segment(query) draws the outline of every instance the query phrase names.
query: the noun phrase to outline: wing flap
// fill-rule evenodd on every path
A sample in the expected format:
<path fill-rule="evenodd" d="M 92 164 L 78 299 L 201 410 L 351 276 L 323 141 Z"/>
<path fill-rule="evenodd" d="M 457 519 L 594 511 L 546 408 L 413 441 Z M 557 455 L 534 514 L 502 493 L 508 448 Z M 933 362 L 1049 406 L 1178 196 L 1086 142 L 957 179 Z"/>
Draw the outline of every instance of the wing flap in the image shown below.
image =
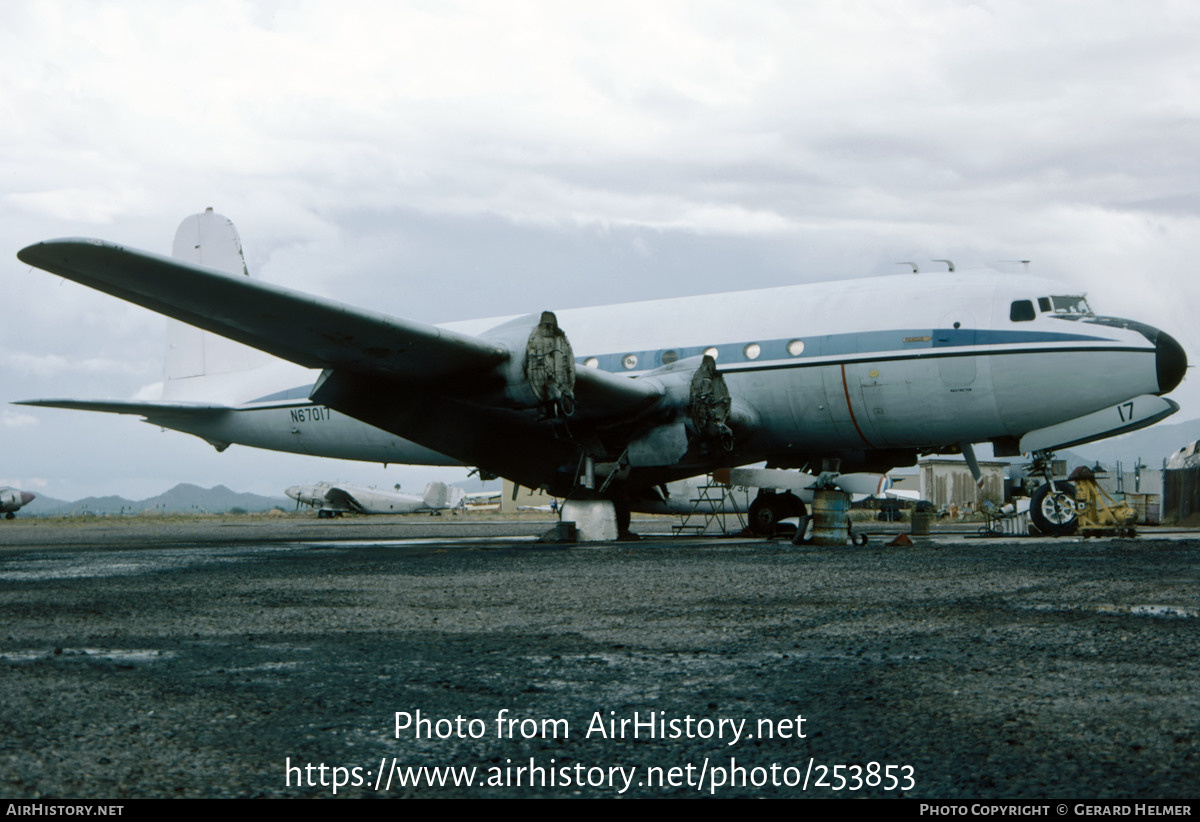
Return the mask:
<path fill-rule="evenodd" d="M 477 338 L 308 295 L 282 287 L 97 240 L 65 239 L 44 242 L 22 249 L 17 256 L 23 262 L 309 368 L 344 368 L 357 372 L 428 381 L 489 368 L 507 359 L 505 349 Z"/>

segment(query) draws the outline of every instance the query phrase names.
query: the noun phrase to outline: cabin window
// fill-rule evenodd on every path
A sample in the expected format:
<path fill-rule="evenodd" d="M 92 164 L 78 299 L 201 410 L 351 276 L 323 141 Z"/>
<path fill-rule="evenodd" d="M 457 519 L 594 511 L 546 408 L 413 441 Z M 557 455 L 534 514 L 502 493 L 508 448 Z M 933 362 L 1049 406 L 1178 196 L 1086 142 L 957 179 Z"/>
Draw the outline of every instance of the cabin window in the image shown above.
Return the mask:
<path fill-rule="evenodd" d="M 1016 322 L 1033 321 L 1036 317 L 1036 313 L 1032 300 L 1018 300 L 1011 303 L 1010 312 L 1010 320 Z"/>
<path fill-rule="evenodd" d="M 627 370 L 632 370 L 637 367 L 638 361 L 638 356 L 635 354 L 628 354 L 623 357 L 622 362 L 623 367 Z"/>
<path fill-rule="evenodd" d="M 712 358 L 715 362 L 718 358 L 719 354 L 719 349 L 715 347 L 708 347 L 703 353 Z"/>
<path fill-rule="evenodd" d="M 750 343 L 744 347 L 744 355 L 746 359 L 753 360 L 758 358 L 761 352 L 761 348 L 759 344 L 755 343 Z"/>
<path fill-rule="evenodd" d="M 669 365 L 678 361 L 679 357 L 678 351 L 674 350 L 667 350 L 661 354 L 661 363 L 664 365 Z"/>
<path fill-rule="evenodd" d="M 599 361 L 597 357 L 589 357 L 585 360 L 584 365 L 589 368 L 599 368 Z"/>
<path fill-rule="evenodd" d="M 805 348 L 805 343 L 801 340 L 797 339 L 789 342 L 786 347 L 788 352 L 791 356 L 798 356 L 802 354 Z"/>

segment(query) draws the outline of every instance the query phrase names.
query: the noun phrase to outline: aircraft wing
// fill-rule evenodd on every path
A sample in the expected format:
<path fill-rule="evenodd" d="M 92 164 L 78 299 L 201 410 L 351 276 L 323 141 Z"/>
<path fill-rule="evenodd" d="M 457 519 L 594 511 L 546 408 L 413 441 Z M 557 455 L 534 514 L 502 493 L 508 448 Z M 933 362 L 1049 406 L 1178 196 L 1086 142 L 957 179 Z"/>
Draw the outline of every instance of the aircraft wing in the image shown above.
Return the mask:
<path fill-rule="evenodd" d="M 328 504 L 327 507 L 337 510 L 346 510 L 361 513 L 365 512 L 363 508 L 351 493 L 339 487 L 334 486 L 329 488 L 325 495 L 325 499 Z"/>
<path fill-rule="evenodd" d="M 35 244 L 18 251 L 19 260 L 197 327 L 237 341 L 308 368 L 339 369 L 363 376 L 379 376 L 391 381 L 431 383 L 500 366 L 510 357 L 510 350 L 499 343 L 297 292 L 286 288 L 98 240 L 62 239 Z M 663 396 L 661 386 L 591 369 L 578 369 L 576 390 L 582 417 L 634 414 Z M 40 400 L 25 404 L 136 414 L 143 413 L 134 403 L 73 404 L 68 400 Z"/>
<path fill-rule="evenodd" d="M 394 317 L 244 277 L 97 240 L 64 238 L 31 245 L 17 253 L 23 262 L 306 367 L 323 371 L 309 399 L 443 454 L 534 487 L 572 482 L 585 441 L 589 453 L 616 459 L 625 452 L 630 465 L 640 467 L 673 466 L 691 449 L 702 455 L 708 443 L 723 441 L 727 450 L 732 431 L 724 422 L 752 425 L 753 414 L 732 413 L 730 396 L 711 357 L 688 358 L 636 378 L 575 366 L 573 353 L 552 312 L 513 319 L 475 336 Z M 219 410 L 89 401 L 41 400 L 34 404 L 146 415 L 152 422 L 169 414 L 215 413 Z M 685 432 L 685 422 L 698 432 L 695 442 Z"/>
<path fill-rule="evenodd" d="M 39 242 L 16 253 L 22 262 L 187 323 L 310 368 L 330 368 L 406 382 L 429 383 L 466 373 L 485 371 L 509 359 L 510 350 L 492 341 L 355 307 L 266 283 L 99 240 L 70 239 Z M 662 395 L 661 386 L 587 368 L 579 368 L 576 388 L 582 416 L 628 415 L 649 406 Z M 127 414 L 145 413 L 134 403 L 104 403 L 57 400 L 25 403 Z"/>
<path fill-rule="evenodd" d="M 432 380 L 490 367 L 503 361 L 507 353 L 496 345 L 477 338 L 296 292 L 285 288 L 97 240 L 65 239 L 34 244 L 17 253 L 21 261 L 309 368 L 345 368 L 356 372 Z"/>

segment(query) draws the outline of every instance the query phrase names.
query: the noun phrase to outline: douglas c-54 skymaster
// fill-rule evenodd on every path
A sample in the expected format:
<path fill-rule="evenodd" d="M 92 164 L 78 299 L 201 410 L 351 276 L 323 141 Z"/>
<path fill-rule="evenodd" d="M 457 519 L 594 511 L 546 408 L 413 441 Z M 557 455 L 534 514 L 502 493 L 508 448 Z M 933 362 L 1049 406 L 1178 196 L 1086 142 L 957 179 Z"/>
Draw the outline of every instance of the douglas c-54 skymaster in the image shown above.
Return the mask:
<path fill-rule="evenodd" d="M 1044 280 L 995 273 L 902 275 L 567 310 L 433 326 L 296 292 L 248 277 L 235 227 L 212 210 L 186 219 L 176 235 L 173 259 L 92 239 L 61 239 L 31 245 L 17 254 L 22 261 L 188 323 L 170 330 L 162 395 L 158 401 L 33 400 L 23 404 L 142 415 L 149 423 L 198 435 L 221 450 L 231 444 L 387 463 L 468 465 L 559 496 L 612 501 L 594 507 L 625 529 L 630 511 L 654 506 L 664 483 L 726 467 L 765 462 L 769 468 L 798 469 L 836 459 L 842 471 L 879 472 L 915 462 L 920 453 L 963 452 L 973 465 L 972 443 L 991 441 L 998 456 L 1028 453 L 1044 465 L 1051 450 L 1151 425 L 1179 408 L 1165 397 L 1184 377 L 1187 355 L 1170 335 L 1135 321 L 1095 315 L 1082 297 Z M 1069 531 L 1077 522 L 1066 485 L 1039 488 L 1032 505 L 1035 523 L 1047 533 Z M 798 495 L 763 492 L 751 517 L 760 523 L 805 513 Z"/>

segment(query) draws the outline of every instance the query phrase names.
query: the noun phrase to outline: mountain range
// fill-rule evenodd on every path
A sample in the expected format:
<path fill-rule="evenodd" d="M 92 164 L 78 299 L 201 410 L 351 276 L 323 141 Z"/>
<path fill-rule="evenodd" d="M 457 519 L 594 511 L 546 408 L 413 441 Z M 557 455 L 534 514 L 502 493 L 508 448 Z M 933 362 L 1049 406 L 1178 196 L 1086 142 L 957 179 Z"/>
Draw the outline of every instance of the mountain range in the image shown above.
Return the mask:
<path fill-rule="evenodd" d="M 271 497 L 248 493 L 237 493 L 222 484 L 210 489 L 186 483 L 182 483 L 161 494 L 144 500 L 134 501 L 117 496 L 89 497 L 72 502 L 60 500 L 40 495 L 21 510 L 19 516 L 33 515 L 46 516 L 136 514 L 148 512 L 163 513 L 201 513 L 264 512 L 277 508 L 286 511 L 293 510 L 295 503 L 285 497 Z"/>

